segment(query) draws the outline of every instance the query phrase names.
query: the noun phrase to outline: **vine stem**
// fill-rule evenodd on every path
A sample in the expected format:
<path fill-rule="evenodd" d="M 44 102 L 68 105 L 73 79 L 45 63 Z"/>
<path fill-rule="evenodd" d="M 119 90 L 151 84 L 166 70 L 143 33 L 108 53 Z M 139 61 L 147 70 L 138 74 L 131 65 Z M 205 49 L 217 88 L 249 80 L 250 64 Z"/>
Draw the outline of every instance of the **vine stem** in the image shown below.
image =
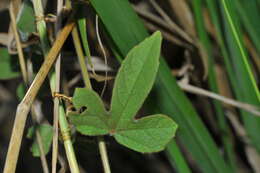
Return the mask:
<path fill-rule="evenodd" d="M 66 151 L 66 155 L 69 162 L 71 172 L 74 173 L 79 173 L 79 169 L 71 139 L 70 138 L 70 133 L 66 133 L 65 132 L 69 131 L 69 128 L 64 109 L 57 99 L 58 98 L 54 98 L 55 108 L 54 112 L 54 116 L 55 118 L 54 123 L 56 127 L 56 131 L 54 128 L 54 130 L 57 136 L 57 129 L 58 123 L 59 123 L 61 131 L 61 135 L 64 136 L 64 134 L 66 134 L 65 136 L 69 136 L 65 138 L 64 139 L 64 147 Z M 46 24 L 44 20 L 43 21 L 44 16 L 42 3 L 41 0 L 34 0 L 33 2 L 35 14 L 38 19 L 37 23 L 37 27 L 39 34 L 43 51 L 44 55 L 47 55 L 50 49 L 50 45 L 49 44 L 47 35 Z M 56 90 L 60 91 L 59 90 L 59 85 L 58 87 L 60 81 L 56 81 L 61 79 L 60 78 L 60 74 L 55 75 L 55 72 L 52 72 L 50 76 L 50 85 L 52 93 Z M 54 157 L 52 161 L 52 166 L 55 171 L 56 168 L 55 161 L 56 159 L 57 151 L 54 151 L 53 155 Z M 58 63 L 56 67 L 57 72 L 60 73 L 60 68 L 58 67 L 60 64 L 58 60 L 59 65 Z M 53 147 L 57 149 L 57 144 L 53 144 Z M 53 83 L 52 79 L 57 79 Z"/>
<path fill-rule="evenodd" d="M 74 44 L 78 58 L 81 69 L 81 71 L 83 78 L 84 83 L 86 88 L 91 89 L 92 89 L 91 83 L 89 78 L 87 66 L 85 62 L 85 59 L 83 51 L 80 40 L 79 34 L 77 29 L 75 27 L 72 32 L 72 36 L 73 38 Z M 105 173 L 109 173 L 111 172 L 110 167 L 107 151 L 104 139 L 102 136 L 99 136 L 98 139 L 99 152 L 100 152 L 102 163 L 104 170 Z M 67 3 L 67 8 L 71 8 L 71 7 L 70 3 Z M 69 2 L 68 0 L 67 2 Z"/>
<path fill-rule="evenodd" d="M 105 173 L 111 173 L 111 172 L 108 156 L 105 142 L 104 137 L 100 136 L 98 138 L 98 143 L 99 149 L 101 156 L 101 158 L 104 170 Z"/>
<path fill-rule="evenodd" d="M 101 158 L 104 170 L 105 173 L 110 173 L 111 171 L 108 156 L 105 141 L 103 136 L 99 136 L 101 137 L 98 137 L 98 143 L 99 149 L 101 156 Z M 96 32 L 98 40 L 98 42 L 100 46 L 104 57 L 105 63 L 106 67 L 107 65 L 107 58 L 105 50 L 101 40 L 101 38 L 99 34 L 98 16 L 97 14 L 95 18 L 96 26 Z M 107 76 L 108 74 L 106 69 L 105 74 L 105 79 L 104 86 L 101 93 L 101 96 L 102 98 L 105 91 L 107 83 Z"/>
<path fill-rule="evenodd" d="M 82 47 L 80 41 L 79 34 L 75 27 L 72 32 L 72 36 L 74 41 L 74 46 L 75 44 L 76 52 L 79 60 L 80 68 L 81 66 L 81 71 L 85 85 L 86 88 L 91 89 L 92 89 L 91 83 L 90 80 L 88 73 L 87 67 L 85 61 Z M 108 158 L 107 151 L 105 143 L 104 138 L 100 136 L 99 138 L 98 136 L 98 144 L 101 157 L 103 166 L 105 173 L 110 173 L 110 167 Z"/>
<path fill-rule="evenodd" d="M 58 150 L 58 144 L 59 126 L 59 121 L 60 111 L 59 113 L 60 102 L 58 98 L 54 98 L 54 105 L 53 112 L 54 110 L 53 125 L 53 134 L 52 153 L 52 173 L 56 173 L 57 168 Z M 57 60 L 55 64 L 55 92 L 58 93 L 60 92 L 60 82 L 61 64 L 61 54 L 59 54 Z M 61 28 L 61 23 L 62 19 L 61 12 L 62 12 L 63 0 L 57 0 L 57 10 L 56 17 L 57 15 L 57 20 L 55 24 L 55 32 L 57 35 Z"/>
<path fill-rule="evenodd" d="M 12 132 L 11 139 L 9 145 L 5 164 L 3 173 L 15 173 L 18 158 L 22 139 L 23 134 L 26 120 L 31 107 L 34 100 L 41 86 L 48 74 L 52 65 L 56 59 L 57 55 L 75 24 L 75 23 L 70 21 L 63 29 L 59 34 L 46 58 L 39 71 L 37 74 L 23 99 L 17 108 L 14 124 Z"/>
<path fill-rule="evenodd" d="M 70 128 L 66 118 L 65 114 L 64 110 L 62 106 L 60 106 L 59 109 L 60 112 L 59 117 L 59 122 L 62 139 L 63 139 L 66 153 L 69 164 L 70 169 L 72 173 L 80 173 L 77 161 L 74 150 L 72 142 L 70 136 Z"/>

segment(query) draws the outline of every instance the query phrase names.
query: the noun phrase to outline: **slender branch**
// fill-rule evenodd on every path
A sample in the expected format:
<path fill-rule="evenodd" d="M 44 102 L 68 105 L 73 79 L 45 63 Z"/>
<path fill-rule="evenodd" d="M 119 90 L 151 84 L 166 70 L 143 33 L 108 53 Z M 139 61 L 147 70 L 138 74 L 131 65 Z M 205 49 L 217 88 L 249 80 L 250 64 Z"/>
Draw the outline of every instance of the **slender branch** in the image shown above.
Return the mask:
<path fill-rule="evenodd" d="M 233 106 L 239 108 L 243 109 L 256 115 L 256 116 L 260 116 L 260 112 L 258 107 L 245 103 L 241 102 L 228 98 L 224 96 L 222 96 L 212 92 L 210 92 L 201 88 L 194 86 L 181 82 L 177 83 L 179 84 L 180 88 L 188 92 L 197 94 L 209 97 L 217 100 L 222 102 Z"/>
<path fill-rule="evenodd" d="M 44 151 L 42 139 L 41 135 L 38 128 L 36 128 L 36 137 L 37 143 L 39 147 L 40 154 L 41 164 L 42 162 L 43 172 L 45 173 L 49 173 L 49 170 L 47 162 Z M 33 104 L 31 110 L 32 117 L 34 124 L 37 124 L 37 111 L 35 109 L 35 104 Z"/>
<path fill-rule="evenodd" d="M 57 166 L 58 152 L 58 141 L 59 115 L 59 107 L 60 105 L 59 100 L 58 98 L 54 98 L 54 109 L 53 128 L 54 133 L 53 137 L 52 154 L 52 173 L 56 173 Z M 55 92 L 58 93 L 60 92 L 60 80 L 61 62 L 61 54 L 59 54 L 55 65 Z M 61 15 L 63 3 L 63 0 L 58 0 L 57 3 L 57 20 L 55 24 L 55 32 L 57 35 L 59 31 L 60 31 L 62 19 L 60 15 Z"/>
<path fill-rule="evenodd" d="M 101 39 L 99 32 L 98 16 L 97 14 L 95 19 L 96 25 L 96 31 L 98 42 L 99 44 L 104 57 L 105 65 L 107 68 L 107 57 L 106 52 Z M 102 98 L 105 91 L 107 84 L 107 80 L 108 72 L 106 68 L 105 73 L 105 79 L 103 88 L 101 94 L 101 96 Z"/>
<path fill-rule="evenodd" d="M 170 33 L 162 28 L 160 28 L 153 24 L 146 21 L 145 22 L 145 26 L 150 30 L 155 32 L 156 31 L 160 30 L 160 33 L 161 31 L 163 37 L 167 40 L 173 43 L 174 44 L 184 47 L 190 50 L 193 48 L 190 45 L 176 37 L 171 33 Z"/>
<path fill-rule="evenodd" d="M 111 171 L 108 157 L 107 152 L 106 145 L 103 137 L 101 136 L 99 136 L 98 139 L 98 143 L 99 149 L 101 156 L 101 158 L 104 170 L 105 173 L 111 173 Z"/>
<path fill-rule="evenodd" d="M 98 138 L 98 143 L 99 149 L 101 156 L 101 158 L 104 170 L 105 173 L 109 173 L 111 172 L 110 167 L 107 151 L 105 141 L 103 136 L 99 137 Z M 105 50 L 103 45 L 99 34 L 98 15 L 96 15 L 96 31 L 99 45 L 100 45 L 105 61 L 105 66 L 107 67 L 107 58 Z M 102 97 L 106 88 L 107 82 L 107 75 L 108 77 L 107 69 L 105 71 L 105 81 L 104 86 L 101 93 L 101 97 Z"/>
<path fill-rule="evenodd" d="M 12 134 L 9 146 L 4 169 L 4 173 L 14 173 L 16 168 L 18 158 L 25 124 L 30 108 L 38 92 L 48 73 L 51 67 L 56 59 L 57 55 L 75 24 L 75 23 L 70 21 L 63 29 L 58 36 L 39 71 L 27 92 L 25 96 L 19 105 L 18 105 L 14 123 Z"/>

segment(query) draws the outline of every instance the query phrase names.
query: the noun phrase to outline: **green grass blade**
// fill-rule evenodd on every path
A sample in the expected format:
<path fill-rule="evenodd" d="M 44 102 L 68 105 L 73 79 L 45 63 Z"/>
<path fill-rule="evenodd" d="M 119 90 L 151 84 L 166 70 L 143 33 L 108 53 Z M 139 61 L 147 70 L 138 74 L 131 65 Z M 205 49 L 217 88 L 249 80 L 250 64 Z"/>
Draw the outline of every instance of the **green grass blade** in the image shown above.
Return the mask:
<path fill-rule="evenodd" d="M 197 29 L 199 40 L 201 44 L 203 51 L 207 53 L 208 63 L 208 81 L 211 92 L 212 90 L 215 94 L 219 92 L 217 84 L 215 68 L 214 67 L 214 60 L 213 56 L 212 47 L 208 36 L 206 30 L 203 19 L 202 6 L 202 1 L 200 0 L 194 0 L 193 2 L 193 6 L 195 18 L 195 21 Z M 232 148 L 232 142 L 230 134 L 230 130 L 225 117 L 224 111 L 220 102 L 216 101 L 213 101 L 214 106 L 218 120 L 218 124 L 219 126 L 220 132 L 223 132 L 222 139 L 225 151 L 228 157 L 228 161 L 231 166 L 233 170 L 234 173 L 235 171 L 235 164 L 234 155 L 235 157 L 234 151 Z"/>
<path fill-rule="evenodd" d="M 238 100 L 249 103 L 255 105 L 259 105 L 260 98 L 259 91 L 256 84 L 251 68 L 247 53 L 242 41 L 242 35 L 240 30 L 240 26 L 238 22 L 237 15 L 234 15 L 235 11 L 234 7 L 230 3 L 230 1 L 222 0 L 221 3 L 224 25 L 225 35 L 227 40 L 226 42 L 229 53 L 229 61 L 232 66 L 233 73 L 228 76 L 233 79 L 231 82 L 236 96 Z M 241 111 L 243 122 L 251 141 L 259 152 L 260 150 L 260 145 L 259 147 L 260 138 L 258 132 L 260 129 L 260 118 L 253 115 L 247 112 Z"/>
<path fill-rule="evenodd" d="M 166 151 L 167 151 L 167 155 L 170 161 L 174 168 L 176 168 L 177 171 L 181 173 L 191 173 L 191 171 L 187 164 L 185 159 L 178 146 L 175 141 L 172 140 L 168 145 Z"/>
<path fill-rule="evenodd" d="M 235 13 L 232 10 L 233 7 L 228 0 L 221 0 L 225 14 L 225 16 L 227 20 L 228 26 L 230 30 L 235 43 L 238 49 L 237 50 L 240 55 L 242 61 L 241 62 L 242 67 L 240 69 L 244 68 L 245 76 L 246 74 L 247 81 L 253 90 L 256 95 L 258 101 L 260 101 L 260 94 L 253 75 L 250 65 L 248 61 L 248 56 L 245 48 L 243 44 L 242 39 L 241 31 L 239 30 L 239 26 L 236 24 L 235 15 L 231 13 Z"/>
<path fill-rule="evenodd" d="M 80 34 L 81 39 L 82 41 L 82 45 L 84 49 L 84 51 L 87 57 L 88 62 L 92 69 L 93 69 L 93 65 L 91 59 L 91 55 L 89 46 L 87 38 L 86 23 L 86 19 L 84 18 L 82 18 L 78 20 L 78 26 Z"/>
<path fill-rule="evenodd" d="M 248 33 L 254 44 L 259 54 L 260 52 L 260 22 L 259 24 L 260 13 L 259 9 L 257 5 L 257 2 L 253 0 L 241 0 L 237 1 L 234 1 L 235 4 L 237 8 L 236 8 L 239 14 L 239 16 L 243 25 Z"/>
<path fill-rule="evenodd" d="M 180 140 L 187 148 L 203 172 L 230 172 L 229 168 L 221 157 L 216 146 L 205 127 L 199 118 L 196 112 L 187 98 L 177 85 L 175 78 L 172 77 L 170 70 L 165 61 L 162 58 L 154 91 L 157 97 L 158 104 L 157 105 L 162 112 L 173 117 L 179 125 L 180 127 L 178 136 Z M 91 3 L 99 15 L 112 39 L 120 51 L 122 55 L 126 55 L 131 48 L 144 39 L 148 34 L 143 25 L 126 0 L 112 0 L 108 1 L 96 0 L 91 0 Z"/>

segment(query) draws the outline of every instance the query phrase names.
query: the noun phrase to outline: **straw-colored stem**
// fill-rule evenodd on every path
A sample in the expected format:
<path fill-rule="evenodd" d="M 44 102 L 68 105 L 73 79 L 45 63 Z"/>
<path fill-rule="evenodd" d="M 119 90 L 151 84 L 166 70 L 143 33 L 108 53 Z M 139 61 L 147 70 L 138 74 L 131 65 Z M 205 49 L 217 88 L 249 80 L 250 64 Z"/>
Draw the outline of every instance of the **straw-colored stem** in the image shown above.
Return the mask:
<path fill-rule="evenodd" d="M 18 52 L 19 62 L 22 74 L 23 80 L 26 86 L 28 86 L 29 82 L 29 76 L 27 72 L 25 60 L 23 52 L 20 38 L 18 32 L 16 24 L 15 9 L 14 5 L 14 1 L 11 1 L 10 3 L 9 12 L 11 20 L 11 27 L 13 31 L 17 49 Z M 36 137 L 37 143 L 39 147 L 40 151 L 40 156 L 43 169 L 43 172 L 45 173 L 49 173 L 49 171 L 47 161 L 44 152 L 42 141 L 42 139 L 39 131 L 36 128 Z M 31 111 L 34 123 L 36 123 L 36 117 L 35 108 L 33 104 Z"/>
<path fill-rule="evenodd" d="M 49 50 L 49 46 L 47 34 L 46 25 L 44 20 L 42 20 L 43 16 L 44 16 L 43 9 L 41 2 L 41 0 L 35 0 L 33 1 L 36 17 L 40 18 L 37 24 L 37 28 L 39 33 L 43 51 L 45 55 L 46 55 Z M 69 138 L 68 141 L 64 142 L 64 145 L 66 152 L 68 160 L 73 160 L 73 165 L 70 164 L 71 173 L 72 172 L 78 172 L 78 168 L 76 158 L 71 156 L 75 156 L 73 147 L 71 142 Z M 63 108 L 61 105 L 58 105 L 58 102 L 56 98 L 55 104 L 56 104 L 54 112 L 55 113 L 54 117 L 56 117 L 54 122 L 57 127 L 57 117 L 59 120 L 62 116 L 64 122 L 66 119 L 65 114 Z M 52 83 L 52 81 L 50 81 L 50 85 L 51 89 L 52 92 L 58 89 L 59 86 L 55 86 L 55 83 Z M 55 73 L 51 73 L 51 78 L 54 78 L 59 79 L 59 74 L 55 75 Z M 70 128 L 68 126 L 64 127 L 61 127 L 66 124 L 59 122 L 60 126 L 61 129 L 68 128 Z M 56 81 L 56 85 L 58 82 L 59 81 Z M 56 157 L 55 154 L 54 152 L 54 157 Z M 53 164 L 55 164 L 54 161 L 53 159 Z M 58 144 L 54 144 L 52 145 L 56 145 Z M 59 112 L 58 110 L 56 109 L 59 109 Z M 63 111 L 60 111 L 62 109 Z M 58 151 L 53 151 L 56 152 Z M 55 167 L 54 170 L 56 169 Z"/>
<path fill-rule="evenodd" d="M 74 22 L 69 22 L 63 29 L 58 36 L 46 58 L 35 78 L 33 82 L 27 92 L 25 96 L 17 108 L 14 124 L 11 138 L 7 154 L 6 161 L 4 169 L 4 173 L 14 173 L 16 169 L 17 161 L 19 154 L 21 143 L 22 138 L 24 130 L 25 123 L 32 104 L 36 96 L 50 69 L 56 59 L 57 55 L 75 24 Z"/>
<path fill-rule="evenodd" d="M 58 98 L 54 98 L 54 105 L 53 130 L 54 134 L 53 136 L 52 155 L 52 173 L 56 173 L 57 166 L 58 152 L 58 137 L 59 119 L 59 106 L 61 106 Z M 55 64 L 55 92 L 58 93 L 60 92 L 60 81 L 61 63 L 61 54 L 59 54 L 57 60 Z M 57 3 L 57 20 L 55 24 L 55 32 L 57 35 L 61 28 L 61 23 L 62 19 L 60 15 L 61 15 L 63 3 L 63 0 L 58 0 Z"/>
<path fill-rule="evenodd" d="M 15 42 L 16 40 L 16 45 L 18 53 L 19 62 L 23 78 L 24 81 L 27 85 L 28 81 L 28 77 L 27 73 L 25 60 L 20 39 L 17 29 L 16 24 L 16 18 L 14 12 L 13 2 L 11 1 L 10 3 L 9 12 L 11 20 L 11 26 L 14 34 Z"/>

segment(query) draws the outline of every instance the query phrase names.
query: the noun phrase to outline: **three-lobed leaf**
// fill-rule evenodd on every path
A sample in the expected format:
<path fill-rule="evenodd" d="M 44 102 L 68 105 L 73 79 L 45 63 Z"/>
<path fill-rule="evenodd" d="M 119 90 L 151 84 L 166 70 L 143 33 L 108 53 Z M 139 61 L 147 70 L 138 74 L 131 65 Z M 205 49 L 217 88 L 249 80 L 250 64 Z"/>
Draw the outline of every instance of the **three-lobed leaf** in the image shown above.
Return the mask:
<path fill-rule="evenodd" d="M 110 111 L 106 111 L 100 97 L 92 90 L 80 88 L 76 89 L 73 98 L 73 104 L 77 110 L 85 106 L 87 108 L 79 115 L 75 114 L 70 117 L 71 122 L 75 125 L 77 130 L 83 134 L 88 135 L 102 135 L 109 134 L 114 135 L 115 139 L 121 144 L 138 152 L 155 152 L 163 150 L 166 145 L 175 134 L 177 127 L 176 123 L 171 119 L 164 115 L 153 115 L 138 119 L 134 119 L 137 112 L 141 107 L 144 101 L 148 95 L 153 85 L 159 65 L 159 59 L 162 39 L 160 32 L 156 32 L 151 36 L 132 49 L 128 54 L 126 58 L 123 62 L 117 74 L 113 91 Z"/>

